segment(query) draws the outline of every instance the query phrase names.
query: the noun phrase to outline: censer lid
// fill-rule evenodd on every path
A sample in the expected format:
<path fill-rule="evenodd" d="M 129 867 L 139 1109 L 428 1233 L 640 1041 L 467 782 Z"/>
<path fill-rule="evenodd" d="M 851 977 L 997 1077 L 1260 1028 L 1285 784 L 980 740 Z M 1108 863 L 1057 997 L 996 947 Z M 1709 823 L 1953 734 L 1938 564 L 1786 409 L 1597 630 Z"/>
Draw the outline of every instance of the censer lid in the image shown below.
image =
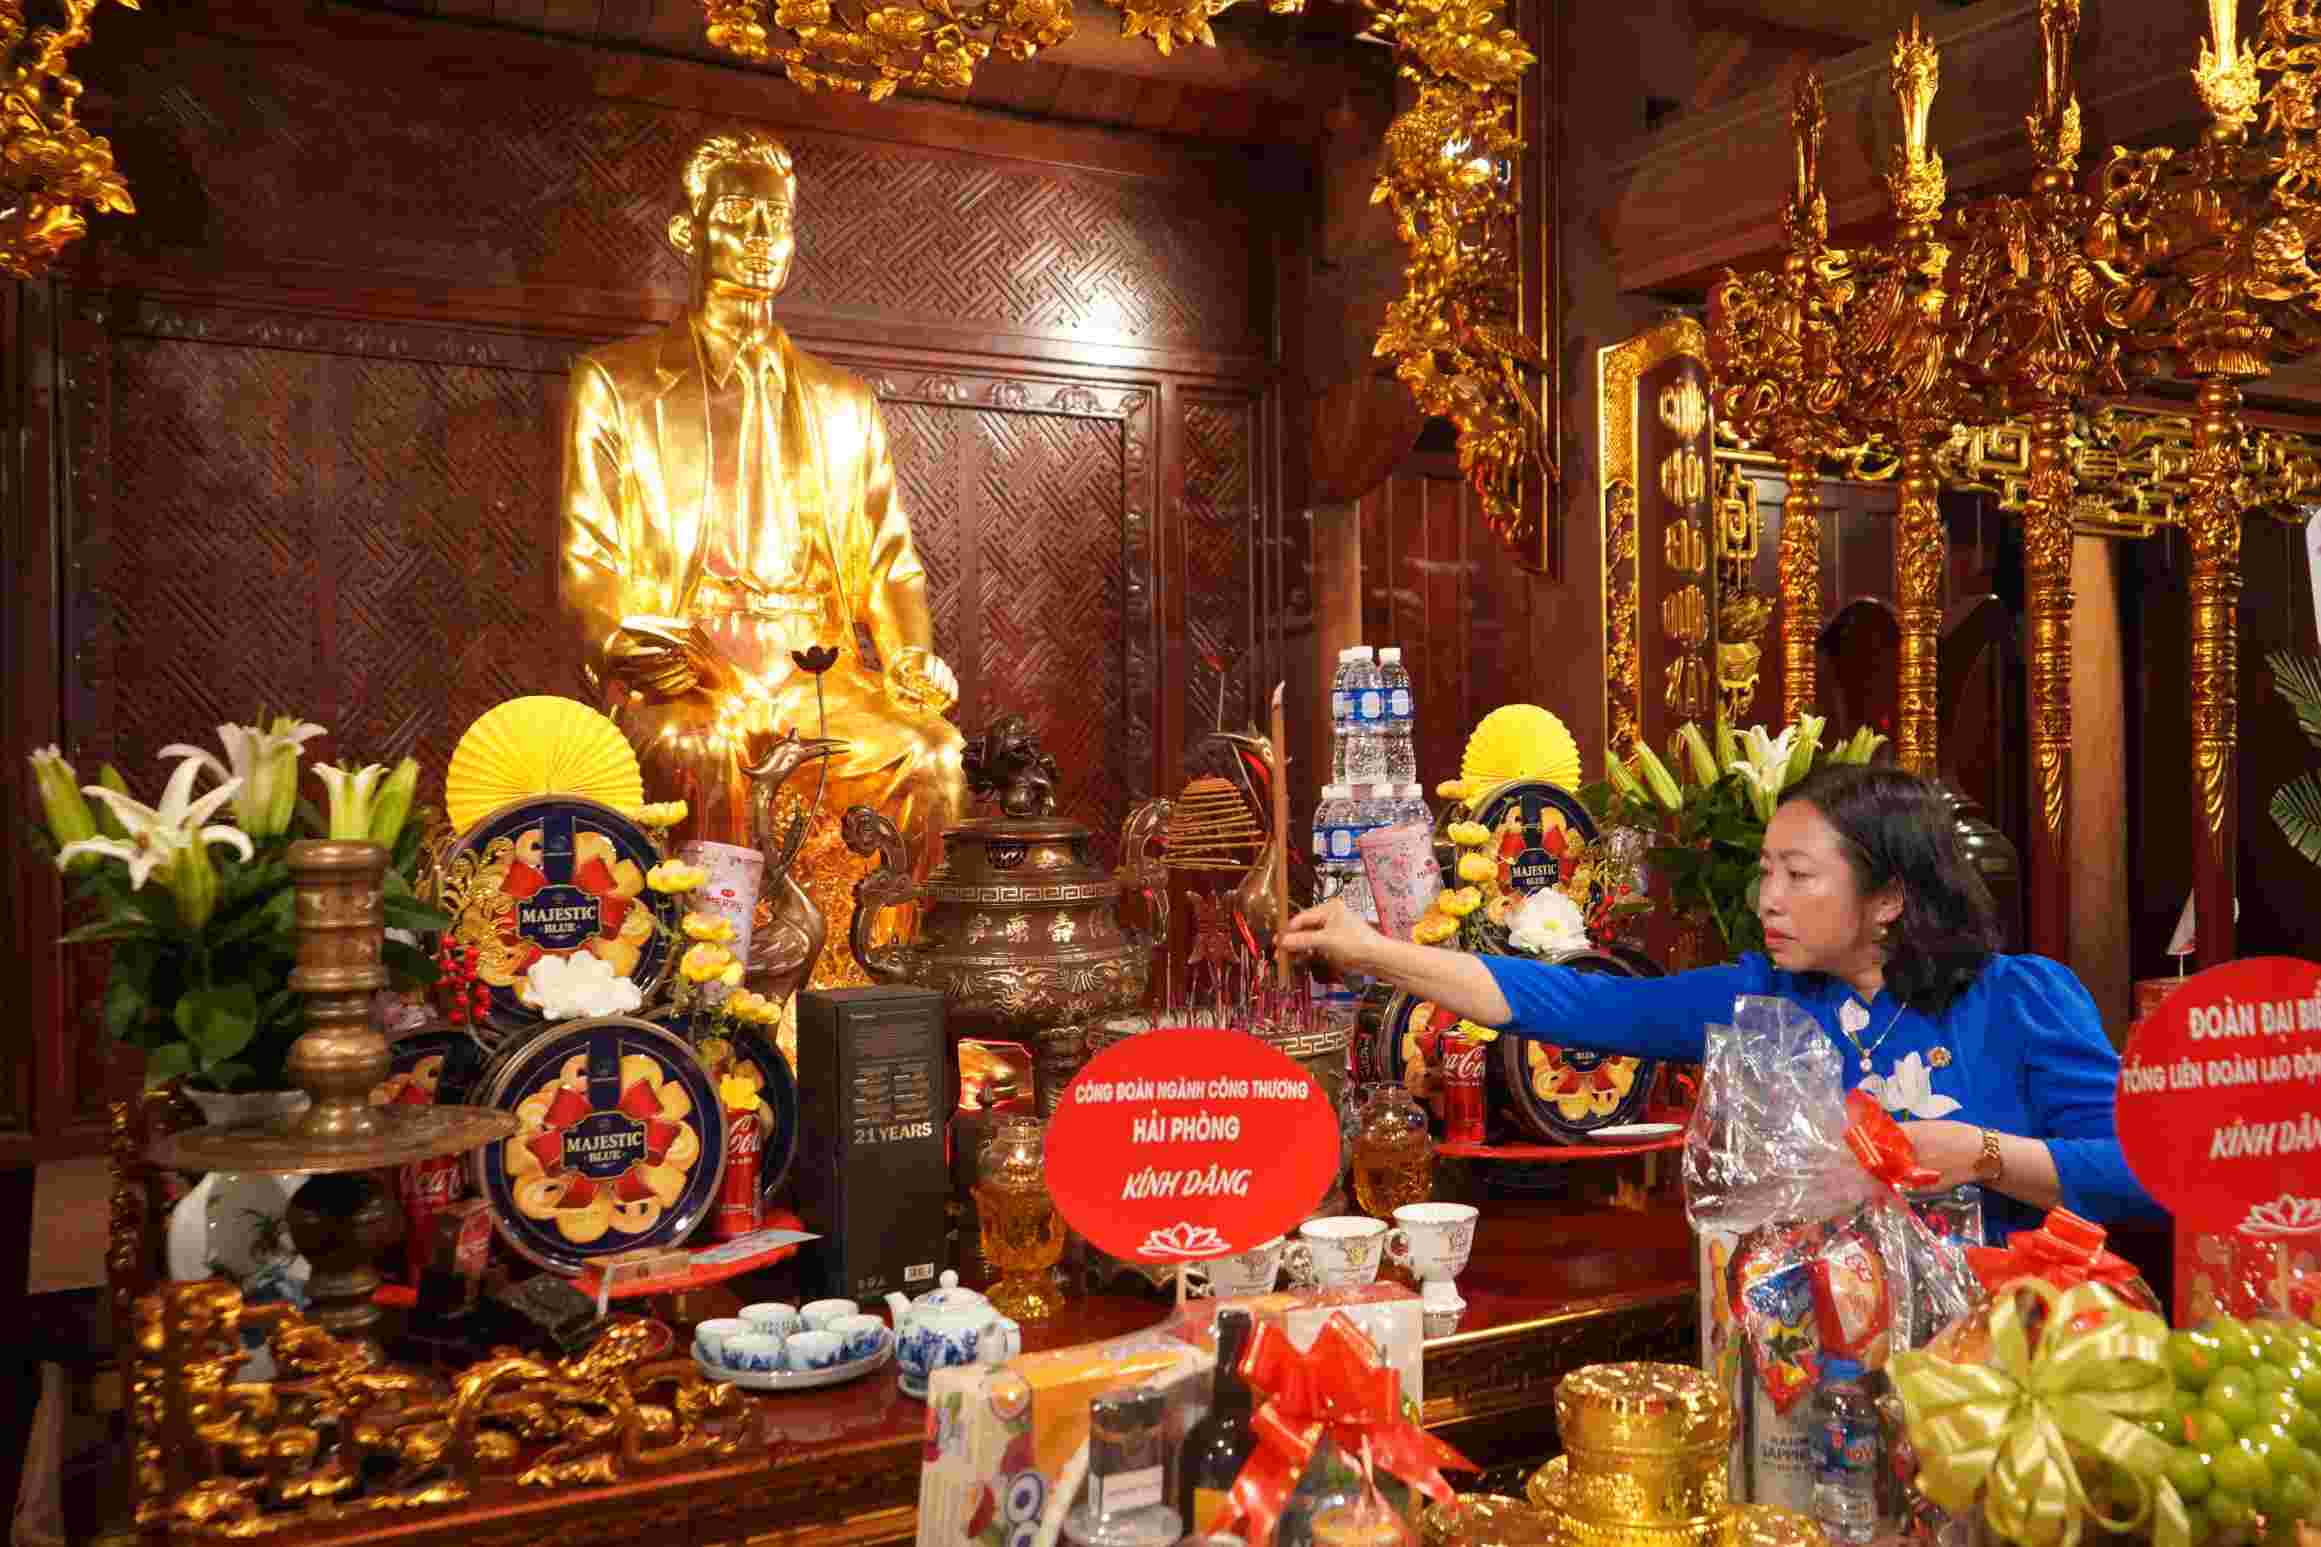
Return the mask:
<path fill-rule="evenodd" d="M 1666 1453 L 1725 1443 L 1731 1432 L 1732 1406 L 1706 1375 L 1689 1366 L 1650 1362 L 1626 1362 L 1588 1366 L 1566 1377 L 1555 1390 L 1559 1427 L 1569 1450 L 1633 1455 Z"/>
<path fill-rule="evenodd" d="M 1086 825 L 1056 816 L 1059 771 L 1053 759 L 1040 748 L 1038 735 L 1021 714 L 1006 714 L 996 720 L 963 750 L 963 767 L 970 795 L 996 803 L 1000 814 L 970 819 L 946 830 L 946 840 L 1039 842 L 1067 841 L 1091 835 Z"/>

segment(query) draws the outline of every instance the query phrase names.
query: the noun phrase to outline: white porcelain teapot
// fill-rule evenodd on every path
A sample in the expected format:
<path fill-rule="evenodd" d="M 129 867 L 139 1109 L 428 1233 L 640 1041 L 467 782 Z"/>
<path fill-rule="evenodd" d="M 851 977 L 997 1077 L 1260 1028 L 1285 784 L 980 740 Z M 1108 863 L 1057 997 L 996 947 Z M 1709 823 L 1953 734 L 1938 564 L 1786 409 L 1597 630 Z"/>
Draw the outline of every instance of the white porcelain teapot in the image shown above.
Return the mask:
<path fill-rule="evenodd" d="M 996 1366 L 1022 1351 L 1020 1324 L 1000 1313 L 982 1294 L 960 1287 L 956 1272 L 942 1272 L 938 1287 L 913 1300 L 896 1291 L 885 1296 L 895 1334 L 900 1386 L 906 1394 L 924 1399 L 930 1374 L 936 1368 L 977 1363 Z"/>

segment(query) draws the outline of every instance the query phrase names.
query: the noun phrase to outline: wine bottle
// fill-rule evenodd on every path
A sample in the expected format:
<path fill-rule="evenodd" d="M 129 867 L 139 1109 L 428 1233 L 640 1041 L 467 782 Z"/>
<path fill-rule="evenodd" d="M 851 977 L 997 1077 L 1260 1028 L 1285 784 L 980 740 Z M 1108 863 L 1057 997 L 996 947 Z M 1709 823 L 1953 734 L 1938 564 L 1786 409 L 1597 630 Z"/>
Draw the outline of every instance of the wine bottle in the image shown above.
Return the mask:
<path fill-rule="evenodd" d="M 1212 1400 L 1208 1413 L 1188 1430 L 1180 1449 L 1178 1475 L 1180 1506 L 1188 1531 L 1197 1536 L 1223 1530 L 1233 1514 L 1229 1490 L 1256 1444 L 1252 1393 L 1239 1368 L 1254 1329 L 1249 1311 L 1226 1308 L 1217 1314 L 1217 1354 Z"/>

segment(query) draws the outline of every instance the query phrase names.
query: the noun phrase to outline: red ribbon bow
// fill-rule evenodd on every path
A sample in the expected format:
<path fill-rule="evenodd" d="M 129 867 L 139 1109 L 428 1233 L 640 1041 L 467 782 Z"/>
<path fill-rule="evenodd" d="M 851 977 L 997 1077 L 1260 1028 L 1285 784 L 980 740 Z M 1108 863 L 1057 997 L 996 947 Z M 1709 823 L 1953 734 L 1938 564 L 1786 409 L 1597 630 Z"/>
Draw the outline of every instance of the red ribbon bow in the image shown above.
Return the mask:
<path fill-rule="evenodd" d="M 1846 1097 L 1848 1124 L 1844 1137 L 1849 1150 L 1872 1177 L 1897 1190 L 1922 1189 L 1940 1181 L 1940 1173 L 1918 1166 L 1913 1145 L 1893 1117 L 1866 1093 L 1856 1089 Z"/>
<path fill-rule="evenodd" d="M 2060 1207 L 2048 1214 L 2039 1229 L 2014 1233 L 2005 1247 L 1970 1247 L 1966 1253 L 1970 1265 L 1986 1289 L 1994 1293 L 2025 1279 L 2044 1280 L 2060 1291 L 2091 1282 L 2122 1289 L 2124 1298 L 2142 1299 L 2125 1288 L 2139 1277 L 2139 1270 L 2124 1258 L 2104 1250 L 2106 1230 Z"/>
<path fill-rule="evenodd" d="M 1366 1441 L 1374 1464 L 1406 1481 L 1430 1499 L 1447 1505 L 1455 1497 L 1442 1469 L 1478 1470 L 1470 1461 L 1404 1416 L 1398 1375 L 1348 1317 L 1334 1313 L 1309 1349 L 1301 1353 L 1275 1323 L 1259 1322 L 1240 1366 L 1252 1387 L 1266 1399 L 1253 1420 L 1259 1443 L 1232 1486 L 1231 1497 L 1250 1541 L 1270 1541 L 1300 1476 L 1325 1437 L 1334 1439 L 1348 1457 L 1359 1456 Z"/>

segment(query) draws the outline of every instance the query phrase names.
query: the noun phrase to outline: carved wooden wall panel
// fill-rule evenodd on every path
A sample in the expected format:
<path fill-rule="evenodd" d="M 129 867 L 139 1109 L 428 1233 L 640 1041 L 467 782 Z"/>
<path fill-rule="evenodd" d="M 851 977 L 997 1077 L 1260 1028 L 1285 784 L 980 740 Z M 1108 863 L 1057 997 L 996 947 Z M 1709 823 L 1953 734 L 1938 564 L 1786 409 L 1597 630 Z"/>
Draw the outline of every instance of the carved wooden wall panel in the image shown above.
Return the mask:
<path fill-rule="evenodd" d="M 1262 722 L 1268 710 L 1263 698 L 1273 681 L 1255 655 L 1259 639 L 1250 561 L 1257 516 L 1256 437 L 1252 406 L 1248 401 L 1189 396 L 1182 409 L 1183 494 L 1181 501 L 1185 611 L 1191 692 L 1186 706 L 1187 760 L 1213 761 L 1199 752 L 1200 742 L 1218 724 L 1220 690 L 1224 728 L 1235 731 Z M 1214 662 L 1229 663 L 1221 687 Z"/>
<path fill-rule="evenodd" d="M 248 89 L 249 58 L 234 50 L 155 51 L 92 80 L 92 114 L 108 124 L 121 165 L 141 196 L 138 220 L 104 225 L 98 238 L 138 261 L 391 271 L 440 286 L 551 288 L 594 296 L 606 311 L 666 313 L 684 300 L 686 265 L 665 239 L 682 163 L 695 142 L 730 118 L 584 97 L 502 76 L 486 90 L 269 57 L 262 92 Z M 793 315 L 1147 347 L 1253 352 L 1261 348 L 1248 212 L 1226 187 L 1125 179 L 786 131 L 800 178 L 799 247 L 785 306 Z M 231 184 L 204 172 L 231 165 Z"/>

